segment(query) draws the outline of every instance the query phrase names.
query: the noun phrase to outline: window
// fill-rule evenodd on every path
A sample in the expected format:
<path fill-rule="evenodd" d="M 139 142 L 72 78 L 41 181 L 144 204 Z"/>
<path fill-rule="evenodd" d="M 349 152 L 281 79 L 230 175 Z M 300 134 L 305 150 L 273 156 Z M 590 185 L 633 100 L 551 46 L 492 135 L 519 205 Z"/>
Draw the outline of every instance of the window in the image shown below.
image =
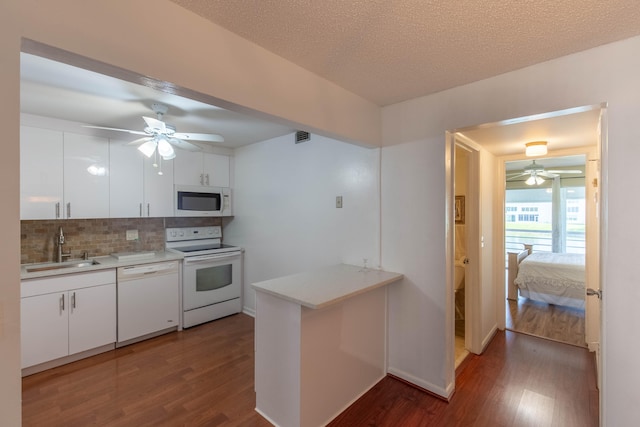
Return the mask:
<path fill-rule="evenodd" d="M 522 244 L 533 244 L 536 251 L 551 252 L 585 253 L 585 187 L 560 187 L 560 206 L 554 207 L 551 189 L 547 188 L 534 187 L 528 188 L 506 189 L 505 218 L 505 245 L 507 251 L 522 250 Z M 556 219 L 561 225 L 558 233 L 553 234 L 554 212 L 557 208 Z"/>

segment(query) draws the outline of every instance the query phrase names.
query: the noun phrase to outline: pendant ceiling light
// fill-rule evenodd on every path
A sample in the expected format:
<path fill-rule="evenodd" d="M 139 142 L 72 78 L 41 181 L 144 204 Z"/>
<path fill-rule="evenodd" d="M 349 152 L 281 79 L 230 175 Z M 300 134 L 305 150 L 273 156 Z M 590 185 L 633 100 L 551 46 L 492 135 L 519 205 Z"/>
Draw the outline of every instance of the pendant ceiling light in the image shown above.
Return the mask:
<path fill-rule="evenodd" d="M 533 156 L 541 156 L 547 154 L 547 141 L 534 141 L 525 144 L 526 148 L 525 151 L 525 155 L 530 157 Z"/>

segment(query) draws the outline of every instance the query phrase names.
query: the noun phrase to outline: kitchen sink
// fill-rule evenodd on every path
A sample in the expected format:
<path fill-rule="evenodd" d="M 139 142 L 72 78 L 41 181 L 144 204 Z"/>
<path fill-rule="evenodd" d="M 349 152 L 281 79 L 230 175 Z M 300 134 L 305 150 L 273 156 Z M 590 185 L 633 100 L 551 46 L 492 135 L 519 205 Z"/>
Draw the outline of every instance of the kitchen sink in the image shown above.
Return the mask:
<path fill-rule="evenodd" d="M 78 261 L 71 261 L 60 263 L 50 263 L 30 266 L 26 268 L 26 272 L 37 272 L 53 270 L 75 268 L 80 268 L 92 266 L 100 264 L 98 261 L 92 260 L 80 260 Z"/>

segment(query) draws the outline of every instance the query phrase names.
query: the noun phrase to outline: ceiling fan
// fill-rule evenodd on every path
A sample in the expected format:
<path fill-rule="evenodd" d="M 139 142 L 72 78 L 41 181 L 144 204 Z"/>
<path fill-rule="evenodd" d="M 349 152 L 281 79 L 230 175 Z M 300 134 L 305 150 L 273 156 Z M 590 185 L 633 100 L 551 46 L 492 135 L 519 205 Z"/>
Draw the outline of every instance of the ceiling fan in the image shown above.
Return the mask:
<path fill-rule="evenodd" d="M 143 116 L 146 126 L 143 131 L 97 126 L 85 126 L 92 128 L 125 132 L 136 135 L 144 135 L 143 137 L 129 143 L 129 145 L 139 145 L 138 149 L 148 157 L 151 157 L 156 151 L 161 156 L 163 160 L 169 160 L 175 158 L 175 152 L 173 146 L 190 151 L 199 151 L 200 147 L 187 141 L 224 142 L 224 138 L 220 135 L 215 134 L 193 133 L 177 133 L 175 127 L 163 121 L 163 117 L 169 109 L 166 105 L 158 103 L 152 103 L 151 108 L 156 113 L 157 118 Z"/>
<path fill-rule="evenodd" d="M 551 179 L 558 177 L 561 174 L 580 174 L 584 172 L 576 169 L 574 170 L 547 170 L 541 165 L 537 164 L 534 159 L 531 164 L 524 167 L 523 172 L 519 172 L 507 175 L 507 181 L 513 181 L 525 176 L 529 177 L 525 180 L 525 184 L 530 185 L 539 185 L 546 181 L 544 178 Z"/>

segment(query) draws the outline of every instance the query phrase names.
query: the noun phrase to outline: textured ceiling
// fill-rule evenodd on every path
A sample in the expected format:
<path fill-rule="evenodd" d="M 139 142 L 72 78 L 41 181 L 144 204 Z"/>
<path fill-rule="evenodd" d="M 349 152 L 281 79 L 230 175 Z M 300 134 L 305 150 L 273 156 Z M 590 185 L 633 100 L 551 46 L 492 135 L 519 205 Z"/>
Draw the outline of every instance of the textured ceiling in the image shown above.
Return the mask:
<path fill-rule="evenodd" d="M 177 4 L 379 105 L 386 105 L 436 92 L 640 34 L 640 9 L 638 0 L 545 0 L 527 1 L 505 0 L 356 0 L 352 1 L 336 0 L 171 0 Z"/>

